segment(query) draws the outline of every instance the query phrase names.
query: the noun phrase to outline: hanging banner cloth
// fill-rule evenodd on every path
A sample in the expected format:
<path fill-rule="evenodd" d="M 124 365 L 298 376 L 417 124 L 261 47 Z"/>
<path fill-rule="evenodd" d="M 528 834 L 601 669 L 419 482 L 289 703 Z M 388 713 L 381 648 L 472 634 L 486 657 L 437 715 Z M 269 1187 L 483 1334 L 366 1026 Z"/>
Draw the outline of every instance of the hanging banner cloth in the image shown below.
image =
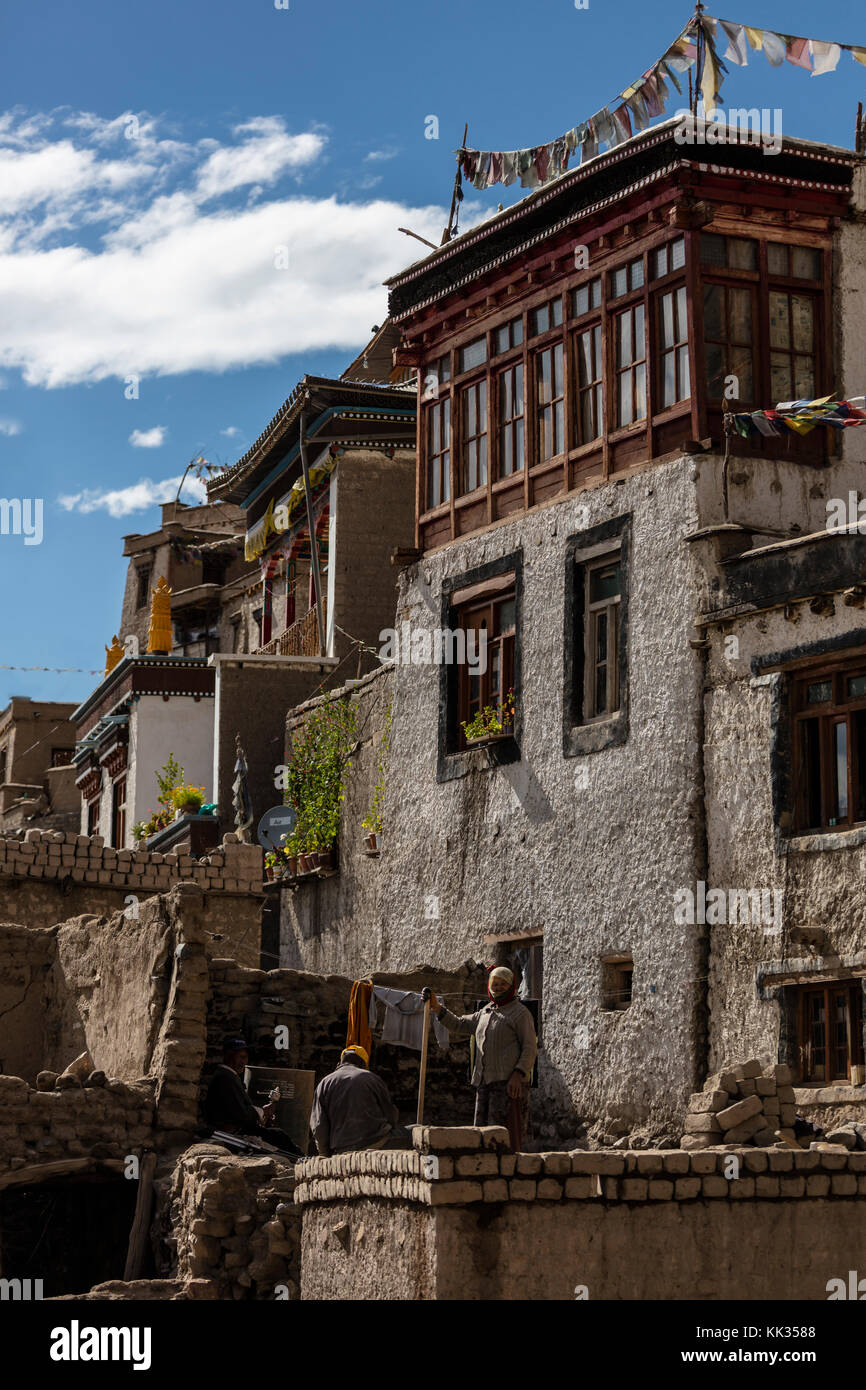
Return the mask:
<path fill-rule="evenodd" d="M 589 119 L 546 145 L 517 150 L 496 152 L 465 148 L 455 152 L 460 158 L 461 176 L 479 190 L 499 183 L 536 189 L 567 170 L 573 154 L 579 164 L 599 154 L 601 145 L 611 149 L 649 126 L 652 119 L 663 114 L 670 96 L 669 83 L 682 95 L 681 77 L 695 67 L 695 83 L 703 102 L 703 116 L 710 120 L 721 103 L 720 93 L 728 63 L 746 67 L 749 49 L 762 52 L 774 68 L 787 61 L 816 75 L 834 71 L 844 50 L 858 62 L 866 66 L 866 47 L 791 36 L 705 15 L 693 18 L 662 57 L 638 79 Z M 719 49 L 723 43 L 727 46 L 720 58 Z"/>
<path fill-rule="evenodd" d="M 779 403 L 775 408 L 741 413 L 730 413 L 725 416 L 733 432 L 745 438 L 759 434 L 766 436 L 781 436 L 789 430 L 800 435 L 806 435 L 820 423 L 836 428 L 866 425 L 866 397 L 861 396 L 839 401 L 829 396 L 815 400 L 800 400 Z"/>
<path fill-rule="evenodd" d="M 265 550 L 270 535 L 286 532 L 289 528 L 292 518 L 305 501 L 304 477 L 299 477 L 288 492 L 276 504 L 272 499 L 264 515 L 246 532 L 244 554 L 246 560 L 254 560 Z M 312 491 L 331 474 L 338 460 L 337 454 L 328 454 L 325 459 L 310 468 L 309 473 Z"/>

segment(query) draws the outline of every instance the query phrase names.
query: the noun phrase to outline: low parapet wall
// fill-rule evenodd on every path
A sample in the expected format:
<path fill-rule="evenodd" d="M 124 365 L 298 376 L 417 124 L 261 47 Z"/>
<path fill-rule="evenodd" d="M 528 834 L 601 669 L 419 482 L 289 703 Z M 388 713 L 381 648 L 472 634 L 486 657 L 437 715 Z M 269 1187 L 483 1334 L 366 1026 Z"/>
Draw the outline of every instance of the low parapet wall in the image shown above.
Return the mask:
<path fill-rule="evenodd" d="M 765 1149 L 514 1154 L 507 1151 L 507 1132 L 497 1128 L 429 1129 L 413 1129 L 413 1150 L 400 1152 L 367 1151 L 298 1164 L 295 1202 L 302 1206 L 302 1299 L 345 1299 L 827 1299 L 828 1283 L 863 1265 L 866 1234 L 866 1154 L 827 1147 L 822 1150 Z"/>
<path fill-rule="evenodd" d="M 224 938 L 226 951 L 241 964 L 257 967 L 260 961 L 261 909 L 263 898 L 263 857 L 261 847 L 240 842 L 233 833 L 227 834 L 220 847 L 198 861 L 188 854 L 162 854 L 139 850 L 119 850 L 104 844 L 101 836 L 88 837 L 71 832 L 28 830 L 22 838 L 0 838 L 0 920 L 35 927 L 50 926 L 80 914 L 108 914 L 135 907 L 135 900 L 166 892 L 181 882 L 193 883 L 206 894 L 213 930 Z"/>

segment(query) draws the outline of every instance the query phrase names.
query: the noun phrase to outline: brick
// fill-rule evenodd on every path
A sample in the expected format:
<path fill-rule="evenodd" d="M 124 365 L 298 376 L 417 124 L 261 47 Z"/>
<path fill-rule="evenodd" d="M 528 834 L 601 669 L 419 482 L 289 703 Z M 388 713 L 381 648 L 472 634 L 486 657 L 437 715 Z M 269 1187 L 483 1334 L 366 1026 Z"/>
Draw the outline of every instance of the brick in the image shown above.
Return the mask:
<path fill-rule="evenodd" d="M 595 1195 L 602 1196 L 606 1199 L 611 1200 L 615 1200 L 619 1198 L 619 1187 L 621 1179 L 610 1177 L 602 1177 L 599 1175 L 592 1175 L 590 1180 L 593 1184 L 595 1189 Z M 598 1190 L 598 1184 L 601 1184 L 601 1191 Z"/>
<path fill-rule="evenodd" d="M 784 1198 L 795 1198 L 804 1196 L 806 1191 L 806 1180 L 804 1176 L 800 1174 L 782 1174 L 780 1177 L 780 1195 Z"/>
<path fill-rule="evenodd" d="M 730 1100 L 730 1093 L 721 1089 L 715 1089 L 696 1093 L 690 1096 L 688 1104 L 688 1113 L 693 1114 L 715 1113 L 726 1108 Z"/>
<path fill-rule="evenodd" d="M 680 1148 L 684 1150 L 703 1150 L 717 1143 L 721 1137 L 719 1133 L 714 1134 L 706 1132 L 698 1134 L 689 1133 L 682 1136 Z"/>
<path fill-rule="evenodd" d="M 648 1196 L 650 1200 L 672 1200 L 674 1192 L 674 1183 L 668 1179 L 658 1178 L 650 1178 L 648 1186 Z"/>
<path fill-rule="evenodd" d="M 753 1059 L 734 1068 L 734 1072 L 738 1081 L 745 1079 L 755 1078 L 761 1075 L 762 1069 L 760 1062 Z"/>
<path fill-rule="evenodd" d="M 792 1069 L 787 1064 L 778 1064 L 771 1068 L 771 1073 L 775 1080 L 778 1086 L 791 1086 L 794 1078 Z"/>
<path fill-rule="evenodd" d="M 499 1164 L 498 1157 L 491 1153 L 478 1153 L 480 1154 L 463 1155 L 457 1158 L 455 1165 L 457 1178 L 470 1177 L 491 1177 L 499 1175 Z"/>
<path fill-rule="evenodd" d="M 763 1098 L 763 1106 L 764 1114 L 769 1117 L 778 1116 L 780 1112 L 780 1103 L 777 1096 L 768 1096 Z"/>
<path fill-rule="evenodd" d="M 694 1174 L 705 1175 L 714 1174 L 717 1169 L 717 1160 L 718 1156 L 713 1152 L 707 1153 L 692 1153 L 690 1156 L 690 1171 Z"/>
<path fill-rule="evenodd" d="M 716 1174 L 708 1174 L 702 1178 L 702 1195 L 705 1197 L 727 1197 L 729 1184 L 724 1178 Z"/>
<path fill-rule="evenodd" d="M 709 1076 L 706 1080 L 703 1087 L 704 1091 L 722 1090 L 732 1094 L 736 1093 L 737 1079 L 732 1070 L 723 1070 Z"/>
<path fill-rule="evenodd" d="M 508 1182 L 502 1177 L 487 1179 L 482 1183 L 483 1199 L 486 1202 L 504 1202 L 508 1200 Z"/>
<path fill-rule="evenodd" d="M 751 1177 L 732 1179 L 729 1183 L 729 1197 L 737 1199 L 747 1199 L 755 1197 L 755 1178 Z"/>
<path fill-rule="evenodd" d="M 760 1099 L 756 1096 L 750 1096 L 719 1112 L 716 1117 L 723 1131 L 727 1131 L 739 1125 L 759 1113 L 762 1109 Z"/>
<path fill-rule="evenodd" d="M 755 1179 L 755 1195 L 759 1198 L 771 1198 L 778 1197 L 780 1192 L 780 1179 L 778 1175 L 772 1174 L 760 1174 Z"/>
<path fill-rule="evenodd" d="M 563 1194 L 563 1183 L 555 1178 L 549 1177 L 544 1177 L 539 1180 L 537 1186 L 537 1196 L 539 1200 L 552 1200 L 557 1201 L 561 1199 Z"/>
<path fill-rule="evenodd" d="M 510 1180 L 509 1185 L 509 1195 L 511 1200 L 528 1201 L 535 1200 L 537 1185 L 535 1181 L 530 1179 L 525 1179 L 515 1178 Z"/>
<path fill-rule="evenodd" d="M 834 1173 L 831 1177 L 831 1191 L 833 1196 L 853 1196 L 857 1194 L 857 1179 L 856 1175 L 849 1173 Z"/>
<path fill-rule="evenodd" d="M 702 1183 L 700 1178 L 696 1176 L 686 1176 L 684 1177 L 678 1177 L 675 1182 L 675 1198 L 678 1200 L 689 1200 L 698 1198 L 701 1194 Z"/>
<path fill-rule="evenodd" d="M 761 1112 L 750 1117 L 742 1123 L 728 1130 L 724 1137 L 726 1143 L 741 1145 L 750 1142 L 754 1136 L 766 1127 L 766 1122 Z"/>
<path fill-rule="evenodd" d="M 779 1085 L 777 1088 L 777 1095 L 779 1100 L 782 1105 L 789 1104 L 793 1105 L 795 1102 L 795 1095 L 794 1088 L 789 1085 Z"/>
<path fill-rule="evenodd" d="M 435 1183 L 430 1185 L 430 1205 L 458 1204 L 466 1204 L 483 1200 L 483 1187 L 480 1182 L 454 1181 L 455 1182 Z"/>
<path fill-rule="evenodd" d="M 642 1151 L 635 1154 L 635 1170 L 642 1175 L 652 1175 L 661 1174 L 664 1170 L 664 1154 L 660 1151 Z"/>
<path fill-rule="evenodd" d="M 588 1199 L 596 1195 L 592 1188 L 592 1179 L 589 1175 L 584 1177 L 570 1177 L 565 1180 L 564 1190 L 566 1198 L 577 1199 Z"/>
<path fill-rule="evenodd" d="M 819 1169 L 820 1165 L 820 1154 L 814 1151 L 808 1150 L 802 1150 L 798 1151 L 793 1151 L 794 1170 L 798 1172 L 810 1172 Z"/>
<path fill-rule="evenodd" d="M 738 1082 L 738 1092 L 741 1098 L 756 1095 L 756 1081 L 751 1079 L 744 1079 Z"/>
<path fill-rule="evenodd" d="M 768 1150 L 768 1164 L 771 1172 L 789 1172 L 793 1170 L 794 1162 L 794 1154 L 792 1150 L 788 1149 L 774 1149 Z"/>
<path fill-rule="evenodd" d="M 481 1138 L 478 1129 L 471 1127 L 438 1127 L 412 1126 L 413 1148 L 434 1151 L 469 1151 L 481 1148 Z"/>
<path fill-rule="evenodd" d="M 790 1128 L 795 1124 L 796 1118 L 796 1107 L 792 1104 L 788 1104 L 782 1102 L 780 1108 L 780 1128 Z"/>
<path fill-rule="evenodd" d="M 499 1171 L 503 1177 L 510 1177 L 514 1175 L 516 1164 L 516 1155 L 512 1154 L 502 1154 L 499 1159 Z"/>
<path fill-rule="evenodd" d="M 721 1134 L 721 1126 L 715 1114 L 704 1112 L 698 1113 L 688 1113 L 685 1117 L 684 1128 L 686 1133 L 711 1134 Z"/>
<path fill-rule="evenodd" d="M 810 1197 L 824 1197 L 828 1196 L 830 1188 L 830 1176 L 826 1174 L 814 1173 L 810 1173 L 806 1178 L 806 1195 Z"/>
<path fill-rule="evenodd" d="M 598 1152 L 575 1151 L 571 1153 L 572 1165 L 572 1172 L 577 1175 L 596 1173 L 611 1176 L 622 1175 L 625 1169 L 624 1155 Z"/>
<path fill-rule="evenodd" d="M 519 1176 L 534 1176 L 540 1174 L 542 1170 L 542 1159 L 540 1154 L 532 1153 L 533 1154 L 521 1153 L 517 1155 L 516 1171 Z"/>
<path fill-rule="evenodd" d="M 663 1171 L 677 1175 L 683 1175 L 688 1174 L 690 1165 L 690 1159 L 688 1153 L 674 1150 L 664 1152 L 663 1157 Z"/>
<path fill-rule="evenodd" d="M 756 1093 L 763 1098 L 776 1096 L 777 1086 L 775 1079 L 762 1077 L 755 1078 Z"/>
<path fill-rule="evenodd" d="M 763 1173 L 767 1171 L 769 1165 L 767 1155 L 764 1150 L 754 1150 L 744 1154 L 744 1166 L 747 1171 L 753 1173 Z"/>
<path fill-rule="evenodd" d="M 620 1186 L 622 1199 L 626 1201 L 642 1201 L 647 1199 L 649 1183 L 646 1179 L 634 1178 L 624 1178 Z"/>
<path fill-rule="evenodd" d="M 554 1152 L 547 1152 L 540 1155 L 543 1161 L 543 1170 L 545 1175 L 559 1177 L 569 1175 L 571 1171 L 571 1157 L 570 1153 Z"/>

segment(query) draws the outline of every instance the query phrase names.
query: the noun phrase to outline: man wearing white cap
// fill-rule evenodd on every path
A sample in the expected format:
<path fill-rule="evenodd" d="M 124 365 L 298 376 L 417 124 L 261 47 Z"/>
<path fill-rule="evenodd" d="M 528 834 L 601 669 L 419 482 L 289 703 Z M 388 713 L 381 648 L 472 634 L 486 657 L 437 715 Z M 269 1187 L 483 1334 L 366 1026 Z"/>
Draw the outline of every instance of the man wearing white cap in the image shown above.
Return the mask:
<path fill-rule="evenodd" d="M 448 1031 L 456 1036 L 475 1035 L 476 1048 L 471 1083 L 476 1090 L 475 1125 L 505 1125 L 508 1129 L 512 1149 L 520 1151 L 529 1126 L 529 1083 L 537 1052 L 537 1040 L 531 1012 L 516 998 L 516 983 L 512 971 L 502 966 L 490 969 L 488 977 L 488 995 L 490 1002 L 477 1012 L 460 1016 L 453 1015 L 432 992 L 431 1009 Z"/>

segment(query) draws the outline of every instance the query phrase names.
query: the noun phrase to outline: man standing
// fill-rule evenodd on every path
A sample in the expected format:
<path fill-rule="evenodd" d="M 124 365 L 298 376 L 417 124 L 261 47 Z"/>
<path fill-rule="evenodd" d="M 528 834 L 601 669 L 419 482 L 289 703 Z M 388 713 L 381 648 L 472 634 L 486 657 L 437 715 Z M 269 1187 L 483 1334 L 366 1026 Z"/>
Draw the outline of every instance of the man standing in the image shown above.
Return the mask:
<path fill-rule="evenodd" d="M 260 1109 L 251 1101 L 241 1079 L 248 1062 L 247 1044 L 242 1037 L 230 1037 L 225 1040 L 223 1047 L 223 1062 L 216 1069 L 209 1085 L 204 1105 L 206 1119 L 213 1129 L 233 1134 L 261 1137 L 281 1150 L 297 1157 L 301 1155 L 287 1134 L 273 1125 L 275 1112 L 273 1104 L 269 1103 Z"/>
<path fill-rule="evenodd" d="M 489 970 L 488 983 L 489 1003 L 475 1013 L 459 1016 L 452 1014 L 432 992 L 431 1009 L 450 1033 L 459 1036 L 475 1035 L 476 1048 L 471 1083 L 476 1089 L 474 1124 L 479 1125 L 503 1125 L 507 1127 L 512 1149 L 519 1152 L 529 1128 L 529 1083 L 537 1052 L 537 1040 L 531 1012 L 516 998 L 516 984 L 513 972 L 504 966 Z"/>
<path fill-rule="evenodd" d="M 355 1044 L 342 1051 L 338 1067 L 318 1084 L 315 1092 L 310 1125 L 320 1155 L 327 1156 L 363 1149 L 390 1149 L 411 1148 L 411 1137 L 407 1128 L 397 1126 L 398 1112 L 382 1079 L 368 1070 L 369 1055 L 360 1044 Z"/>

